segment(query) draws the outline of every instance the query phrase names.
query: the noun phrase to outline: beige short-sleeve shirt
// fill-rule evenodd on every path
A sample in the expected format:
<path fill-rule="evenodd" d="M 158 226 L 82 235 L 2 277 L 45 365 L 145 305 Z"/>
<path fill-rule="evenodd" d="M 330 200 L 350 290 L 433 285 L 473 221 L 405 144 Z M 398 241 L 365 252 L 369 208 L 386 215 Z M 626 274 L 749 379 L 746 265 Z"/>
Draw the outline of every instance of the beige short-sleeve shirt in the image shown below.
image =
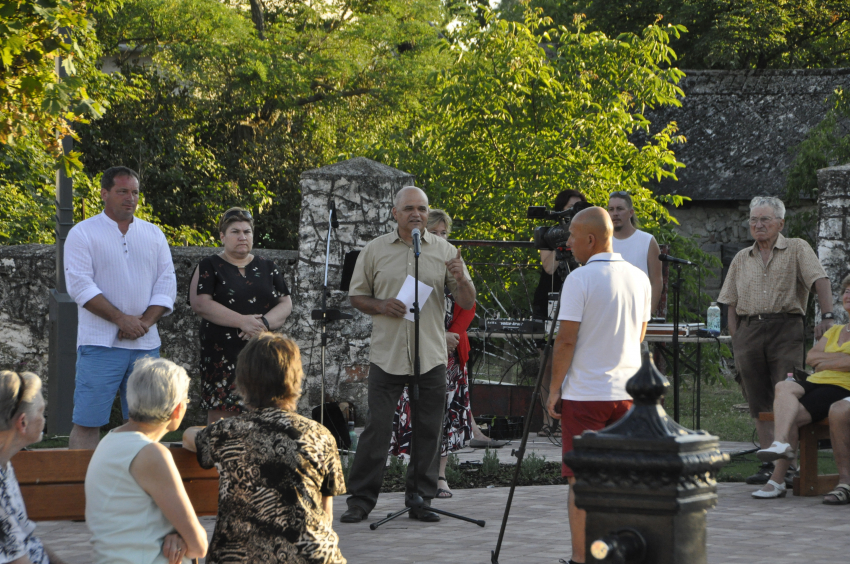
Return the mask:
<path fill-rule="evenodd" d="M 457 282 L 448 270 L 445 262 L 457 256 L 457 249 L 446 241 L 426 231 L 422 236 L 422 246 L 419 262 L 419 281 L 434 288 L 425 303 L 420 304 L 420 369 L 422 373 L 448 361 L 445 337 L 445 305 L 444 288 L 448 287 L 451 293 L 457 292 Z M 394 231 L 376 238 L 368 243 L 358 257 L 350 285 L 349 296 L 367 296 L 382 300 L 396 298 L 407 276 L 414 276 L 415 263 L 413 249 Z M 382 315 L 372 315 L 373 323 L 369 361 L 390 374 L 403 375 L 413 374 L 414 340 L 414 323 L 404 318 L 393 318 Z M 464 264 L 465 277 L 471 282 L 469 273 Z"/>
<path fill-rule="evenodd" d="M 757 244 L 742 250 L 735 256 L 731 264 L 717 302 L 734 306 L 737 316 L 747 316 L 770 313 L 805 314 L 809 291 L 816 280 L 828 277 L 810 245 L 803 239 L 785 238 L 780 233 L 766 265 L 762 259 Z"/>

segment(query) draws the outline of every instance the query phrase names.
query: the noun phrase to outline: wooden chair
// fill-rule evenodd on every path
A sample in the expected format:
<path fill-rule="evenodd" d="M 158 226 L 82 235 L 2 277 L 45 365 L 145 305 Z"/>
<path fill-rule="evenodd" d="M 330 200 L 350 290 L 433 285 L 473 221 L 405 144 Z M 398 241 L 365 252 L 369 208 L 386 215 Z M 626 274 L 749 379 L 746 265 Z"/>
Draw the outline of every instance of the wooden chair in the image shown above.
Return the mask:
<path fill-rule="evenodd" d="M 90 450 L 42 449 L 20 452 L 11 459 L 20 487 L 29 518 L 35 521 L 80 520 L 85 519 L 85 497 L 84 484 L 87 468 L 94 451 Z M 216 469 L 205 470 L 198 465 L 195 453 L 181 448 L 170 448 L 171 452 L 181 476 L 188 495 L 198 516 L 217 515 L 219 475 Z"/>
<path fill-rule="evenodd" d="M 829 439 L 829 425 L 828 418 L 818 422 L 805 425 L 799 428 L 799 444 L 800 454 L 798 462 L 799 470 L 799 477 L 794 478 L 793 494 L 799 496 L 823 496 L 833 490 L 838 483 L 838 474 L 818 475 L 818 440 Z M 759 421 L 774 421 L 774 414 L 770 412 L 763 412 L 759 414 Z"/>

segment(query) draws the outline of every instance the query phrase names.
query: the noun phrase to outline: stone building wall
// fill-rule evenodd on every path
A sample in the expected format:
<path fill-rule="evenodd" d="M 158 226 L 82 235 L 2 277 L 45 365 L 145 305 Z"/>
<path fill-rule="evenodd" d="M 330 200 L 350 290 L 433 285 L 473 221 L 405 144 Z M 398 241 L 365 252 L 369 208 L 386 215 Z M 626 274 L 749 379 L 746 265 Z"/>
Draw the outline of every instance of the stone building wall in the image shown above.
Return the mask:
<path fill-rule="evenodd" d="M 834 302 L 833 310 L 836 316 L 837 323 L 848 323 L 848 316 L 843 307 L 840 289 L 840 282 L 850 271 L 850 242 L 850 170 L 850 164 L 822 169 L 818 171 L 819 205 L 818 244 L 817 253 L 831 282 Z"/>

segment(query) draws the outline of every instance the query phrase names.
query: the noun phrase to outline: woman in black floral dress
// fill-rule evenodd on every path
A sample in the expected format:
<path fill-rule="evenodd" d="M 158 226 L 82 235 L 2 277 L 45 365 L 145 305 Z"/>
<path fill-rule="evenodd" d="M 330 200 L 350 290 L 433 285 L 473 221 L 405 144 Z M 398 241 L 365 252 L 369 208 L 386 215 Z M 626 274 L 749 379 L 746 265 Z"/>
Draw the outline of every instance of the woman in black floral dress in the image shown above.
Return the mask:
<path fill-rule="evenodd" d="M 276 334 L 264 333 L 250 340 L 240 355 L 236 375 L 236 386 L 249 411 L 232 418 L 221 420 L 204 428 L 194 427 L 184 431 L 183 448 L 196 451 L 199 464 L 204 468 L 217 467 L 220 476 L 218 515 L 206 560 L 207 564 L 291 563 L 296 564 L 347 564 L 338 547 L 338 537 L 333 528 L 333 496 L 345 493 L 344 478 L 335 440 L 326 427 L 295 413 L 303 377 L 300 353 L 295 342 Z"/>
<path fill-rule="evenodd" d="M 201 378 L 201 408 L 208 410 L 208 423 L 242 412 L 242 402 L 234 392 L 234 379 L 237 357 L 247 341 L 261 332 L 281 327 L 291 312 L 292 304 L 282 270 L 271 261 L 252 255 L 253 235 L 253 218 L 249 212 L 241 208 L 232 208 L 223 215 L 219 225 L 223 252 L 202 259 L 193 275 L 189 290 L 189 301 L 193 310 L 202 318 L 199 333 L 201 348 L 200 370 Z"/>

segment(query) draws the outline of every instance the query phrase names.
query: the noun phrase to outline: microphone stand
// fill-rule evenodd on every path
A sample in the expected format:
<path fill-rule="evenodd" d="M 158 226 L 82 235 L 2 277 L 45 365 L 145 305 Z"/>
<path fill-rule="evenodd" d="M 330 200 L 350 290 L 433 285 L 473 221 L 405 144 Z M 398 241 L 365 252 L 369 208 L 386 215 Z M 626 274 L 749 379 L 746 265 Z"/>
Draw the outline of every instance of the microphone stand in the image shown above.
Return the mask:
<path fill-rule="evenodd" d="M 344 313 L 337 309 L 328 309 L 326 301 L 328 294 L 328 279 L 330 244 L 332 229 L 338 227 L 338 222 L 336 218 L 334 203 L 331 201 L 328 218 L 328 228 L 324 277 L 324 281 L 321 296 L 321 308 L 312 310 L 311 315 L 311 319 L 321 321 L 321 388 L 320 411 L 320 424 L 324 425 L 325 397 L 325 362 L 327 343 L 327 324 L 333 321 L 353 319 L 353 315 Z"/>
<path fill-rule="evenodd" d="M 476 524 L 483 528 L 486 521 L 476 520 L 425 505 L 425 502 L 419 492 L 417 464 L 418 457 L 417 436 L 419 427 L 418 420 L 419 381 L 421 375 L 419 350 L 420 336 L 420 314 L 418 284 L 419 258 L 420 252 L 414 244 L 414 301 L 411 310 L 414 316 L 414 372 L 413 385 L 409 388 L 410 394 L 413 428 L 411 440 L 411 464 L 413 464 L 413 493 L 405 495 L 405 508 L 395 512 L 387 514 L 387 517 L 370 525 L 370 530 L 375 530 L 380 526 L 392 520 L 413 510 L 418 512 L 429 511 Z"/>
<path fill-rule="evenodd" d="M 679 379 L 679 323 L 680 291 L 682 282 L 681 263 L 674 262 L 677 274 L 676 284 L 672 285 L 675 295 L 674 304 L 674 324 L 672 340 L 673 354 L 673 373 L 674 405 L 674 421 L 679 422 L 680 414 Z"/>

